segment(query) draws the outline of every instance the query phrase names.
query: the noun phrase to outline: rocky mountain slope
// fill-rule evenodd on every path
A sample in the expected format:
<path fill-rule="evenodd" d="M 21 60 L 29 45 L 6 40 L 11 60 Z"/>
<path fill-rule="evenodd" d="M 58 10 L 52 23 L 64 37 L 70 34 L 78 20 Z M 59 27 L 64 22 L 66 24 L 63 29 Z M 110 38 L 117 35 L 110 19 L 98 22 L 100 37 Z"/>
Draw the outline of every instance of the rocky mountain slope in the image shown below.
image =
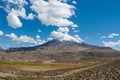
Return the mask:
<path fill-rule="evenodd" d="M 4 53 L 0 53 L 0 59 L 11 60 L 16 60 L 33 61 L 57 61 L 62 62 L 71 61 L 75 62 L 73 61 L 78 61 L 82 59 L 110 59 L 119 58 L 120 56 L 120 52 L 115 50 L 108 47 L 100 47 L 92 45 L 91 45 L 84 43 L 79 43 L 72 41 L 61 41 L 54 39 L 56 40 L 49 41 L 46 43 L 42 45 L 31 47 L 12 48 L 7 49 Z"/>
<path fill-rule="evenodd" d="M 110 49 L 112 48 L 104 47 L 99 47 L 94 45 L 90 45 L 83 42 L 82 43 L 78 43 L 74 41 L 67 41 L 63 40 L 65 41 L 60 41 L 56 39 L 49 41 L 44 44 L 32 47 L 26 47 L 14 48 L 10 48 L 5 51 L 10 52 L 24 51 L 29 51 L 42 50 L 50 50 L 50 49 L 54 50 L 52 49 L 57 50 L 55 49 L 60 50 L 61 50 L 61 51 L 65 49 L 67 50 L 68 48 L 68 50 L 72 48 L 73 50 L 74 48 L 77 49 L 79 48 L 79 50 L 84 49 L 94 49 L 92 48 L 99 49 Z"/>

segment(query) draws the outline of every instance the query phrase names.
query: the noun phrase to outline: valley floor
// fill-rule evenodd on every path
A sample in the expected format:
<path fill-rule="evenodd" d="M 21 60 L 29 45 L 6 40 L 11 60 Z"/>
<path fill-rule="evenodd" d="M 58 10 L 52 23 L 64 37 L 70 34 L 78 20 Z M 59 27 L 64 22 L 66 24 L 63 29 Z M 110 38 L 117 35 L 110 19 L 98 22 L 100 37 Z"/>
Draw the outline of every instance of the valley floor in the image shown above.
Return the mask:
<path fill-rule="evenodd" d="M 80 61 L 76 63 L 49 63 L 31 62 L 16 62 L 4 61 L 0 61 L 0 80 L 119 80 L 120 78 L 120 60 L 88 60 L 90 61 L 86 60 L 84 61 Z"/>

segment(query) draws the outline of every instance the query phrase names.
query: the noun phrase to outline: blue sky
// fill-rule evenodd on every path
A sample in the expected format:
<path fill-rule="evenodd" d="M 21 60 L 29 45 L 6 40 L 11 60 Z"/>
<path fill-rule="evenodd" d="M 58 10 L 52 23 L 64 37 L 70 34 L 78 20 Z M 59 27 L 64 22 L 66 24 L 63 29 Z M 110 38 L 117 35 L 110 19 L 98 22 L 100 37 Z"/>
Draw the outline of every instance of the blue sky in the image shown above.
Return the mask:
<path fill-rule="evenodd" d="M 116 49 L 120 49 L 120 21 L 120 1 L 118 0 L 40 0 L 44 2 L 40 2 L 39 0 L 28 0 L 14 0 L 16 1 L 10 0 L 1 0 L 0 3 L 0 46 L 3 48 L 13 47 L 30 46 L 39 45 L 47 41 L 52 39 L 57 38 L 61 40 L 73 40 L 77 42 L 83 42 L 90 44 L 101 46 L 108 46 Z"/>

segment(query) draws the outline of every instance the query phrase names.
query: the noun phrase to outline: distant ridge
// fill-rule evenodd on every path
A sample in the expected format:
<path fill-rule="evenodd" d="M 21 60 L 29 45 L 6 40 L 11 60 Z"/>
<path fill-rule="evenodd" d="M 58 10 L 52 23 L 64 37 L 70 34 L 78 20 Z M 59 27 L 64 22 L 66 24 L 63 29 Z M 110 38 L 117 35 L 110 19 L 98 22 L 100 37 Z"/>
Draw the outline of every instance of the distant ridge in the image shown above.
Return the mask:
<path fill-rule="evenodd" d="M 97 49 L 111 49 L 113 48 L 105 47 L 101 47 L 93 45 L 90 45 L 83 42 L 82 43 L 78 43 L 74 41 L 67 41 L 65 40 L 61 41 L 57 39 L 53 39 L 55 40 L 51 40 L 41 45 L 30 47 L 24 47 L 14 48 L 10 48 L 6 50 L 6 52 L 10 52 L 23 51 L 30 51 L 39 50 L 51 48 L 54 49 L 58 48 L 56 49 L 69 48 L 67 49 L 72 48 L 84 48 Z"/>
<path fill-rule="evenodd" d="M 56 39 L 49 41 L 44 44 L 36 46 L 30 47 L 11 48 L 10 48 L 3 52 L 2 50 L 0 53 L 0 60 L 4 60 L 25 61 L 23 60 L 28 61 L 49 61 L 64 62 L 68 62 L 70 61 L 75 62 L 81 60 L 86 60 L 84 59 L 90 60 L 88 59 L 92 60 L 101 59 L 116 59 L 120 58 L 120 52 L 111 48 L 107 47 L 101 47 L 87 44 L 83 42 L 82 43 L 78 43 L 74 41 L 65 41 L 67 40 L 60 41 Z"/>

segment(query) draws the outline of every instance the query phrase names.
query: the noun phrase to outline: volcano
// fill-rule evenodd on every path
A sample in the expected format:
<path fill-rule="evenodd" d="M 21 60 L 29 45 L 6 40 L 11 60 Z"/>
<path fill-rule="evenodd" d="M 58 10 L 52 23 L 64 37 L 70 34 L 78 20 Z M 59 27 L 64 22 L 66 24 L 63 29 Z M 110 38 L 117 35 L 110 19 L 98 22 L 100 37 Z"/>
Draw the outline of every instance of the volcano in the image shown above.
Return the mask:
<path fill-rule="evenodd" d="M 41 45 L 30 47 L 26 47 L 14 48 L 10 48 L 5 51 L 10 52 L 23 51 L 28 51 L 41 50 L 46 50 L 50 49 L 48 50 L 52 49 L 56 50 L 55 49 L 59 50 L 58 49 L 60 50 L 67 49 L 65 50 L 69 49 L 68 50 L 72 48 L 72 49 L 76 49 L 79 48 L 80 50 L 82 49 L 86 49 L 90 48 L 88 49 L 92 48 L 96 48 L 94 47 L 98 48 L 102 48 L 103 47 L 99 47 L 94 45 L 90 45 L 83 42 L 78 42 L 80 43 L 73 41 L 67 41 L 65 40 L 61 41 L 57 39 L 56 39 L 49 41 Z M 106 48 L 105 46 L 104 48 Z M 111 49 L 110 47 L 109 49 Z"/>
<path fill-rule="evenodd" d="M 78 61 L 84 59 L 111 59 L 111 58 L 113 59 L 120 58 L 120 52 L 111 48 L 107 47 L 101 47 L 93 45 L 90 45 L 83 42 L 77 43 L 79 42 L 71 41 L 65 41 L 67 40 L 60 41 L 56 39 L 49 41 L 41 45 L 36 46 L 32 47 L 26 47 L 14 48 L 10 48 L 6 50 L 5 49 L 5 53 L 0 54 L 0 59 L 11 60 L 18 60 L 22 61 L 20 60 L 35 61 L 44 61 L 49 60 L 56 61 L 60 62 L 73 61 L 73 62 L 77 60 Z"/>

